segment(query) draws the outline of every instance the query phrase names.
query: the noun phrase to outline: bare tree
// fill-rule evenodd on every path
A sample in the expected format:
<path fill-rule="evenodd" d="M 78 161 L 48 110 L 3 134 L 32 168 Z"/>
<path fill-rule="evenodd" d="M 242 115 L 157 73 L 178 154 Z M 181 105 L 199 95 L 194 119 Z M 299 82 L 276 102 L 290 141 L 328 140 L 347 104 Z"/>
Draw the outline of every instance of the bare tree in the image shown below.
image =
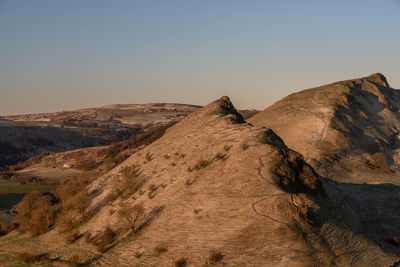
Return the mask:
<path fill-rule="evenodd" d="M 119 212 L 119 214 L 125 219 L 129 226 L 132 232 L 132 236 L 139 230 L 140 224 L 145 218 L 145 209 L 142 203 L 139 203 L 133 206 L 127 205 L 125 205 Z"/>

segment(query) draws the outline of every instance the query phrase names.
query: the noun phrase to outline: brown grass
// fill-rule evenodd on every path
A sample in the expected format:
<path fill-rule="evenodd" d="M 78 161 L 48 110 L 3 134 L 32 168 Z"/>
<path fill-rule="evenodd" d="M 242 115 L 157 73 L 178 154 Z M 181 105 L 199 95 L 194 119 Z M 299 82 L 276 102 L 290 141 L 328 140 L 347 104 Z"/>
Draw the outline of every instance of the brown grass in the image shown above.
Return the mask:
<path fill-rule="evenodd" d="M 80 259 L 78 255 L 76 255 L 72 256 L 71 258 L 69 258 L 68 262 L 68 266 L 73 267 L 77 267 L 81 265 L 81 263 Z"/>

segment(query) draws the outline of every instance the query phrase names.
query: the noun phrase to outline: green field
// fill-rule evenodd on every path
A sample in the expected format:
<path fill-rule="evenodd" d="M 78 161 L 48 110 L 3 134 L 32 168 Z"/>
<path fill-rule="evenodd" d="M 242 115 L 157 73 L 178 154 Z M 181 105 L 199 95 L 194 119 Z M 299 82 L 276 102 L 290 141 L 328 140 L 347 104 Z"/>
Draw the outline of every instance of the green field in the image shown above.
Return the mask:
<path fill-rule="evenodd" d="M 31 191 L 35 191 L 46 192 L 52 190 L 56 188 L 56 185 L 48 185 L 28 184 L 19 184 L 18 182 L 6 180 L 0 180 L 0 194 L 25 194 Z"/>

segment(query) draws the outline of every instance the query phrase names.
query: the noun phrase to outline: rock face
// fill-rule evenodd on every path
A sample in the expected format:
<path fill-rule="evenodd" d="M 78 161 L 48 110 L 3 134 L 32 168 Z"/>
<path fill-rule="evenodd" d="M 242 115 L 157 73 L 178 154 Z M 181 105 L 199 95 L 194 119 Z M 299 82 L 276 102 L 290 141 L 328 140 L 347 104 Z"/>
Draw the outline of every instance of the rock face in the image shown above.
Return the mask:
<path fill-rule="evenodd" d="M 303 154 L 307 161 L 311 162 L 320 171 L 325 171 L 325 175 L 330 176 L 329 169 L 336 165 L 336 169 L 340 168 L 345 169 L 355 165 L 361 168 L 380 169 L 384 171 L 390 169 L 395 170 L 399 168 L 400 159 L 398 155 L 400 126 L 400 91 L 391 88 L 383 75 L 379 73 L 363 78 L 335 83 L 295 93 L 284 98 L 248 120 L 252 124 L 271 128 L 282 138 L 289 147 Z"/>
<path fill-rule="evenodd" d="M 88 213 L 93 215 L 70 231 L 83 238 L 77 238 L 72 243 L 65 240 L 71 234 L 63 232 L 58 224 L 49 232 L 32 241 L 13 233 L 0 239 L 0 250 L 9 253 L 30 249 L 49 253 L 51 257 L 62 261 L 77 255 L 81 262 L 90 262 L 97 266 L 344 266 L 394 266 L 400 253 L 396 236 L 400 227 L 399 188 L 391 185 L 366 185 L 344 184 L 322 178 L 304 160 L 302 155 L 290 149 L 273 130 L 247 124 L 226 96 L 193 113 L 167 130 L 164 136 L 135 154 L 107 174 L 94 181 L 87 189 L 91 199 Z M 112 241 L 99 252 L 89 240 L 112 230 Z M 129 227 L 127 217 L 131 212 L 137 220 Z"/>

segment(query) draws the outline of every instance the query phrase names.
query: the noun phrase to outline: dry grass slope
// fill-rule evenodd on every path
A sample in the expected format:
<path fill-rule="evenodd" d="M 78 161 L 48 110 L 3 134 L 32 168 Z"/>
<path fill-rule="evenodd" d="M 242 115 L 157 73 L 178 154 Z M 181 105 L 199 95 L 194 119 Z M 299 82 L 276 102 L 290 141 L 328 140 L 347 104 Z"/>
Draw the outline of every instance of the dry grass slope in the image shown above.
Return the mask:
<path fill-rule="evenodd" d="M 394 236 L 400 220 L 390 221 L 391 217 L 396 218 L 398 205 L 388 205 L 387 200 L 400 193 L 399 189 L 388 186 L 358 185 L 342 184 L 321 178 L 300 154 L 288 148 L 282 140 L 272 130 L 247 124 L 226 96 L 187 117 L 169 129 L 161 138 L 134 154 L 128 159 L 84 188 L 89 197 L 89 203 L 84 210 L 90 215 L 72 226 L 70 232 L 74 233 L 73 241 L 58 222 L 48 231 L 32 239 L 15 232 L 0 239 L 0 251 L 9 255 L 25 249 L 32 255 L 47 252 L 53 264 L 61 266 L 70 262 L 76 262 L 79 252 L 79 262 L 99 266 L 290 266 L 390 266 L 399 260 L 399 252 L 393 244 L 385 241 Z M 80 211 L 75 211 L 73 218 L 81 219 Z M 377 215 L 383 206 L 387 213 Z"/>

